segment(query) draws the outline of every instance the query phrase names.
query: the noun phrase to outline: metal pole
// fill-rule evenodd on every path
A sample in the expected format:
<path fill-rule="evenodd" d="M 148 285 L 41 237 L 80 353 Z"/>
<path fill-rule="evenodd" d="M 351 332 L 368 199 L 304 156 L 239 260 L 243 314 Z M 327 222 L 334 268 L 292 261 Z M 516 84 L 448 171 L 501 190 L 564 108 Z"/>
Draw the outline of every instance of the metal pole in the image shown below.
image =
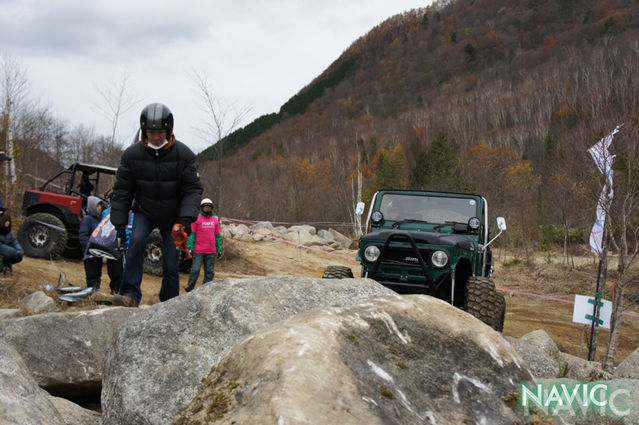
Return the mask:
<path fill-rule="evenodd" d="M 598 342 L 599 318 L 601 302 L 602 296 L 601 291 L 603 271 L 603 264 L 605 260 L 600 258 L 598 275 L 596 287 L 595 299 L 593 309 L 593 320 L 591 326 L 590 343 L 588 359 L 590 361 L 594 361 Z"/>
<path fill-rule="evenodd" d="M 607 232 L 607 224 L 608 218 L 606 213 L 606 219 L 603 224 L 602 249 L 599 262 L 595 296 L 593 304 L 593 318 L 591 327 L 590 344 L 588 358 L 589 361 L 594 361 L 598 342 L 599 319 L 602 294 L 602 290 L 603 282 L 605 279 L 607 269 L 606 265 L 607 257 L 607 246 L 606 242 Z"/>

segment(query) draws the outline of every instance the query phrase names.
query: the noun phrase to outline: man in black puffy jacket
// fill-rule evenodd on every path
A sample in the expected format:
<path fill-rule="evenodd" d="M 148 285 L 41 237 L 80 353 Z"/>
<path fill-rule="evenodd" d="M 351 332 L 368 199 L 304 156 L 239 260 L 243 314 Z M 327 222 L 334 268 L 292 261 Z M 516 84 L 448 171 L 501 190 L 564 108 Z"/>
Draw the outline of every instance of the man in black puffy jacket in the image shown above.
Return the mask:
<path fill-rule="evenodd" d="M 195 155 L 186 145 L 176 140 L 173 131 L 173 114 L 164 104 L 155 103 L 144 107 L 140 117 L 141 140 L 125 150 L 118 168 L 112 198 L 111 221 L 116 229 L 118 238 L 123 244 L 126 238 L 125 230 L 128 222 L 129 210 L 133 211 L 134 215 L 120 293 L 113 300 L 113 305 L 137 306 L 142 298 L 141 285 L 143 271 L 144 251 L 148 235 L 157 227 L 160 231 L 163 241 L 163 276 L 159 300 L 164 301 L 179 295 L 179 254 L 171 234 L 172 226 L 178 223 L 183 225 L 186 231 L 190 232 L 191 224 L 197 217 L 202 188 L 195 162 Z"/>

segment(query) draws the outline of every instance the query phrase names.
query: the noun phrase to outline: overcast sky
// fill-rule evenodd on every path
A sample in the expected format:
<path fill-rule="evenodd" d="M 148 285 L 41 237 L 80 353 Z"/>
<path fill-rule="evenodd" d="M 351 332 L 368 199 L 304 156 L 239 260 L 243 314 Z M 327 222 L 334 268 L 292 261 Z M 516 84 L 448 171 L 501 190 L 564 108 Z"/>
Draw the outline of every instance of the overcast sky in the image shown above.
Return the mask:
<path fill-rule="evenodd" d="M 174 112 L 176 136 L 197 153 L 210 145 L 199 136 L 205 116 L 200 107 L 201 94 L 193 80 L 194 71 L 208 78 L 209 86 L 226 107 L 251 108 L 242 123 L 247 124 L 260 115 L 278 111 L 280 106 L 329 66 L 352 42 L 389 17 L 408 10 L 426 6 L 430 0 L 276 0 L 270 1 L 228 0 L 137 1 L 123 0 L 0 0 L 0 54 L 14 59 L 26 70 L 33 97 L 39 98 L 43 105 L 49 105 L 59 118 L 67 120 L 71 126 L 83 125 L 95 128 L 99 134 L 110 135 L 111 121 L 101 115 L 96 105 L 107 106 L 97 91 L 115 87 L 127 78 L 127 98 L 140 101 L 123 116 L 119 125 L 118 138 L 127 142 L 136 129 L 140 111 L 147 103 L 163 102 Z"/>

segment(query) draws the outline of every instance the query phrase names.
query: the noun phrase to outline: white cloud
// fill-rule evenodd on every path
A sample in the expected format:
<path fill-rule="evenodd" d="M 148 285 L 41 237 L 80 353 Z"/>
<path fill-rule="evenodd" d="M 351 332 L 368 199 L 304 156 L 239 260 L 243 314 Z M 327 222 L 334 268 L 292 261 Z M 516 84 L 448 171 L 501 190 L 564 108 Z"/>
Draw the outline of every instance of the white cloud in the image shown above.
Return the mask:
<path fill-rule="evenodd" d="M 36 0 L 0 0 L 0 54 L 7 54 L 19 60 L 27 70 L 34 93 L 40 94 L 43 101 L 74 125 L 94 126 L 101 134 L 109 134 L 110 123 L 96 111 L 95 103 L 100 101 L 96 88 L 115 84 L 127 73 L 131 97 L 142 99 L 140 103 L 123 117 L 119 132 L 121 138 L 128 138 L 136 128 L 139 111 L 150 102 L 163 102 L 173 110 L 176 120 L 176 135 L 198 152 L 208 145 L 197 137 L 194 128 L 203 119 L 198 107 L 200 95 L 190 77 L 194 69 L 208 75 L 213 89 L 226 103 L 253 107 L 245 123 L 263 114 L 278 111 L 280 106 L 333 62 L 351 43 L 390 16 L 414 8 L 426 6 L 425 2 L 412 0 L 362 0 L 340 1 L 281 0 L 268 2 L 241 0 L 126 1 Z"/>

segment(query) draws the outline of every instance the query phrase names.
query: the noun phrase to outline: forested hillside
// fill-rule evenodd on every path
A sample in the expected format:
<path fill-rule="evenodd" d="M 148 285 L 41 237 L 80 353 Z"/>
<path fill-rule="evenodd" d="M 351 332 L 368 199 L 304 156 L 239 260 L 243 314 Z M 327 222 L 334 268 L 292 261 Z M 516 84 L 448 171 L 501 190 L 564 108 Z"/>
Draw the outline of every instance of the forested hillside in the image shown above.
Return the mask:
<path fill-rule="evenodd" d="M 554 0 L 460 0 L 435 3 L 432 7 L 407 12 L 388 19 L 354 42 L 330 67 L 273 114 L 264 116 L 199 155 L 207 192 L 218 199 L 222 215 L 263 220 L 348 220 L 356 187 L 358 164 L 363 178 L 364 200 L 380 187 L 472 191 L 488 197 L 493 215 L 505 215 L 509 222 L 511 238 L 541 241 L 543 234 L 563 227 L 562 236 L 584 239 L 594 218 L 594 208 L 603 182 L 586 150 L 621 123 L 626 123 L 613 145 L 621 177 L 636 169 L 639 107 L 639 0 L 586 1 Z"/>

